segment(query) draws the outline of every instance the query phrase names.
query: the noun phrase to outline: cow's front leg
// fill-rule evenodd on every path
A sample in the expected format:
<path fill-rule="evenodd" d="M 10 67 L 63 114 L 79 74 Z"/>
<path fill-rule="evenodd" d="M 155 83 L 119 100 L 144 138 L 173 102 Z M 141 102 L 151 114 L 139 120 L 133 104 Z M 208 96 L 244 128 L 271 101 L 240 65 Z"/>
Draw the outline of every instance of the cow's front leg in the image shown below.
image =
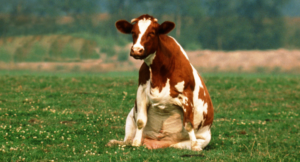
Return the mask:
<path fill-rule="evenodd" d="M 124 144 L 126 145 L 130 145 L 132 142 L 135 134 L 136 128 L 136 126 L 134 118 L 134 111 L 135 107 L 133 107 L 128 115 L 126 120 L 125 133 Z"/>
<path fill-rule="evenodd" d="M 147 120 L 147 98 L 145 93 L 145 89 L 144 86 L 140 85 L 138 89 L 136 102 L 136 132 L 135 136 L 133 140 L 132 146 L 141 146 L 142 139 L 144 127 L 146 126 Z"/>

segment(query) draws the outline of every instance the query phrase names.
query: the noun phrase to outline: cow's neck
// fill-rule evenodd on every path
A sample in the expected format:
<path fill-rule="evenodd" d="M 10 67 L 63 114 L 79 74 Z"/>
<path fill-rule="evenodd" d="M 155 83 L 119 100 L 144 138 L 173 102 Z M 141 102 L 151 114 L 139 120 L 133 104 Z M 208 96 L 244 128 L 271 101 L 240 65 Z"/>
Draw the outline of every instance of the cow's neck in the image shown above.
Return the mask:
<path fill-rule="evenodd" d="M 148 65 L 150 72 L 151 85 L 154 87 L 158 87 L 162 88 L 166 83 L 168 78 L 169 80 L 170 78 L 172 73 L 174 72 L 176 64 L 176 60 L 173 52 L 172 51 L 174 47 L 174 44 L 176 47 L 176 45 L 173 39 L 165 35 L 164 35 L 160 37 L 159 42 L 160 40 L 159 45 L 157 51 L 153 54 L 149 55 L 144 61 Z"/>

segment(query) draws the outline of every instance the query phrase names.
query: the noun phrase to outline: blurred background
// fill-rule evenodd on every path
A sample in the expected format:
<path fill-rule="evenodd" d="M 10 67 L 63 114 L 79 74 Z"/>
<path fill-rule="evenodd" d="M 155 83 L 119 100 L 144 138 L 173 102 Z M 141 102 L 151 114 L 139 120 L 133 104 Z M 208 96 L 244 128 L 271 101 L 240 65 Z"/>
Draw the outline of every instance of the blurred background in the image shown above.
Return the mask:
<path fill-rule="evenodd" d="M 141 61 L 134 60 L 128 56 L 131 42 L 131 36 L 118 33 L 114 25 L 118 19 L 130 20 L 143 14 L 150 14 L 157 18 L 160 23 L 167 20 L 175 22 L 176 28 L 169 34 L 175 37 L 187 52 L 193 64 L 200 70 L 204 72 L 232 71 L 245 72 L 285 72 L 300 73 L 300 0 L 228 0 L 224 1 L 216 0 L 175 0 L 171 1 L 161 0 L 71 0 L 0 0 L 0 69 L 5 70 L 65 71 L 94 71 L 98 72 L 115 71 L 130 71 L 139 69 Z"/>

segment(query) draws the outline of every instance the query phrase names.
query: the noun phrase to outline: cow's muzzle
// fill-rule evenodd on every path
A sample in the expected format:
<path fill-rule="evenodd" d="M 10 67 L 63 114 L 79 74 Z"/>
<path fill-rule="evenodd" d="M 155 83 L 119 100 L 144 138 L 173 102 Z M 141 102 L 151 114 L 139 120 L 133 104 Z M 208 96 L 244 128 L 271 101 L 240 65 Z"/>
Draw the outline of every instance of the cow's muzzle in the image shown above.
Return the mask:
<path fill-rule="evenodd" d="M 144 55 L 144 51 L 145 51 L 143 47 L 134 47 L 134 45 L 131 49 L 130 56 L 134 57 L 136 59 L 142 59 L 143 55 Z"/>

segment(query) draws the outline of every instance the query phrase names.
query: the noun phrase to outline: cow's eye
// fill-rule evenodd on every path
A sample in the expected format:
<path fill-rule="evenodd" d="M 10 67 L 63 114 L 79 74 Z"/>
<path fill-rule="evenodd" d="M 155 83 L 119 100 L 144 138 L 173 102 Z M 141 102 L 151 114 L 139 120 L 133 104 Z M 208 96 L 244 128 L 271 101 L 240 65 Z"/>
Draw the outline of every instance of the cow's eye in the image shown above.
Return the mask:
<path fill-rule="evenodd" d="M 154 34 L 156 33 L 152 32 L 150 33 L 149 33 L 148 37 L 154 37 L 156 35 Z"/>

